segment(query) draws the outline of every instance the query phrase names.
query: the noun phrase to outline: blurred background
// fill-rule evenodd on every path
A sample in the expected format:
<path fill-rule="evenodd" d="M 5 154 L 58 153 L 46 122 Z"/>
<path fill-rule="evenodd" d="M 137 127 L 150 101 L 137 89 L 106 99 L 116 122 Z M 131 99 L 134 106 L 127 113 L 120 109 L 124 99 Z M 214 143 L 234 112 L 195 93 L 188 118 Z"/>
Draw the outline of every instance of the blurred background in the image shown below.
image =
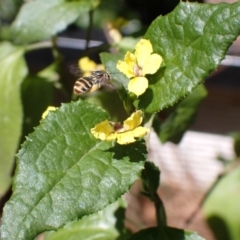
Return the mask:
<path fill-rule="evenodd" d="M 240 240 L 240 187 L 239 156 L 236 150 L 237 142 L 234 133 L 240 131 L 240 39 L 237 39 L 229 49 L 226 57 L 218 68 L 205 82 L 208 94 L 201 105 L 196 119 L 179 144 L 168 142 L 162 145 L 155 133 L 151 134 L 149 157 L 161 169 L 161 185 L 159 189 L 159 193 L 165 205 L 169 226 L 197 231 L 200 235 L 210 240 Z M 113 43 L 114 39 L 109 32 L 109 26 L 118 29 L 123 36 L 131 38 L 137 38 L 142 36 L 152 21 L 159 15 L 165 15 L 173 10 L 179 2 L 178 0 L 121 0 L 117 1 L 103 0 L 94 13 L 92 30 L 89 43 L 89 48 L 96 48 L 105 44 Z M 63 32 L 59 33 L 56 42 L 60 55 L 64 58 L 61 71 L 62 82 L 65 86 L 66 92 L 55 90 L 53 102 L 57 106 L 64 102 L 70 102 L 72 89 L 77 77 L 72 74 L 70 70 L 84 54 L 86 44 L 87 28 L 89 24 L 89 14 L 83 14 L 75 23 L 71 25 Z M 130 193 L 126 196 L 129 201 L 128 217 L 140 223 L 143 227 L 155 225 L 155 216 L 153 204 L 140 194 L 141 184 L 137 182 Z M 31 74 L 36 74 L 54 61 L 54 52 L 48 48 L 28 52 L 25 57 Z M 23 1 L 16 0 L 14 5 L 11 1 L 0 0 L 0 16 L 2 24 L 11 23 Z M 100 50 L 89 54 L 90 58 L 100 63 L 99 54 Z M 25 116 L 25 134 L 32 132 L 32 126 L 27 126 L 27 116 Z M 227 172 L 228 176 L 218 182 L 212 192 L 210 187 Z M 213 4 L 224 1 L 208 0 L 199 2 L 204 2 Z M 136 226 L 128 222 L 129 227 L 136 231 Z M 23 93 L 23 101 L 27 102 L 29 99 Z M 35 119 L 35 126 L 40 119 Z M 236 2 L 228 0 L 224 2 Z M 202 201 L 207 196 L 206 201 Z"/>

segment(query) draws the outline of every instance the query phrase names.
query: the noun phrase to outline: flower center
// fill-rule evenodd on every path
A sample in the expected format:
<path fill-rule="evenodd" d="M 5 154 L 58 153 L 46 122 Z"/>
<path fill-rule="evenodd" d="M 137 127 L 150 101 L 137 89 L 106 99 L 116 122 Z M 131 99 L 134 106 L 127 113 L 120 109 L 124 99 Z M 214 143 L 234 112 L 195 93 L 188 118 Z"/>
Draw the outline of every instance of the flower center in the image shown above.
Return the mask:
<path fill-rule="evenodd" d="M 114 128 L 114 132 L 123 132 L 124 130 L 123 126 L 121 126 L 123 125 L 119 123 L 115 123 L 113 127 Z"/>
<path fill-rule="evenodd" d="M 134 75 L 136 77 L 142 76 L 142 68 L 137 65 L 135 65 L 133 69 Z"/>

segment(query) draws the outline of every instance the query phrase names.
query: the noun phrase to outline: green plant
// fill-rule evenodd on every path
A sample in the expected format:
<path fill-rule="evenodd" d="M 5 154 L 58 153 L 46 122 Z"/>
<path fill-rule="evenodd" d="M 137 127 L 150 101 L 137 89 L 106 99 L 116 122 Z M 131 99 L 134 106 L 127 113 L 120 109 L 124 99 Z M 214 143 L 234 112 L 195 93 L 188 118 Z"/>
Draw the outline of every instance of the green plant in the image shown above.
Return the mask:
<path fill-rule="evenodd" d="M 106 93 L 114 103 L 119 95 L 128 116 L 140 109 L 142 115 L 136 121 L 140 122 L 132 127 L 132 119 L 128 120 L 130 128 L 121 132 L 115 131 L 117 125 L 112 123 L 112 118 L 117 118 L 118 112 L 101 96 L 96 99 L 104 107 L 82 100 L 62 104 L 60 108 L 48 114 L 25 140 L 17 154 L 16 170 L 13 181 L 13 193 L 10 199 L 5 205 L 2 219 L 1 234 L 2 239 L 33 239 L 39 234 L 46 231 L 58 231 L 47 236 L 46 239 L 87 239 L 130 239 L 202 239 L 198 234 L 167 227 L 163 204 L 156 192 L 159 182 L 159 170 L 147 160 L 146 142 L 142 138 L 147 132 L 138 134 L 130 132 L 144 122 L 144 128 L 150 128 L 152 124 L 163 142 L 168 141 L 179 142 L 182 136 L 195 116 L 200 102 L 206 95 L 206 91 L 201 84 L 210 73 L 215 70 L 224 57 L 229 46 L 238 36 L 240 29 L 240 2 L 229 4 L 222 3 L 217 5 L 180 2 L 178 6 L 169 14 L 155 19 L 141 38 L 150 41 L 154 53 L 162 59 L 155 71 L 143 73 L 138 58 L 137 64 L 138 71 L 129 77 L 118 70 L 119 60 L 123 61 L 127 47 L 133 53 L 136 40 L 127 38 L 113 44 L 118 53 L 114 54 L 104 52 L 100 54 L 102 63 L 113 78 L 113 84 L 118 88 L 115 94 Z M 15 154 L 21 135 L 25 136 L 36 125 L 46 107 L 53 104 L 53 88 L 61 84 L 60 92 L 65 93 L 70 100 L 71 93 L 61 75 L 62 58 L 58 50 L 55 36 L 83 14 L 89 13 L 89 17 L 98 7 L 99 1 L 36 0 L 23 4 L 11 26 L 1 26 L 0 63 L 1 108 L 0 131 L 1 146 L 0 165 L 0 195 L 4 194 L 10 183 L 10 174 Z M 155 203 L 157 224 L 156 228 L 150 228 L 131 234 L 124 228 L 122 211 L 124 205 L 119 199 L 139 177 L 143 180 L 144 193 Z M 51 65 L 34 75 L 29 74 L 24 58 L 24 53 L 44 47 L 52 47 L 54 60 Z M 148 79 L 146 89 L 134 93 L 135 85 L 129 93 L 129 82 L 138 77 Z M 173 106 L 171 113 L 164 123 L 160 123 L 156 113 Z M 99 132 L 93 136 L 92 129 L 104 120 L 110 130 Z M 104 229 L 95 229 L 103 222 L 107 222 Z M 30 95 L 34 88 L 39 90 L 39 95 Z M 127 133 L 121 142 L 118 134 Z M 117 138 L 121 144 L 106 140 L 112 140 Z M 38 42 L 52 37 L 52 41 Z M 90 50 L 87 42 L 85 54 Z M 29 95 L 34 106 L 29 105 Z M 19 2 L 12 1 L 18 8 Z M 109 139 L 110 132 L 115 136 Z"/>

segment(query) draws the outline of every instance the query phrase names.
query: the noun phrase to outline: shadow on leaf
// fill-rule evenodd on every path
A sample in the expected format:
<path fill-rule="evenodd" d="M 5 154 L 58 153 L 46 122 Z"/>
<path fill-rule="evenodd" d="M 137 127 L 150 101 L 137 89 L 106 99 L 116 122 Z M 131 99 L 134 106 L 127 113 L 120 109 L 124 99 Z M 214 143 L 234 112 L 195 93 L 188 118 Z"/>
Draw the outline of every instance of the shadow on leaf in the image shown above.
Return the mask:
<path fill-rule="evenodd" d="M 207 219 L 208 224 L 212 230 L 214 235 L 217 240 L 233 240 L 233 238 L 231 238 L 229 230 L 227 225 L 225 221 L 221 217 L 217 216 L 212 216 Z"/>
<path fill-rule="evenodd" d="M 115 226 L 115 227 L 119 233 L 119 235 L 116 239 L 116 240 L 120 240 L 125 239 L 130 236 L 130 231 L 125 228 L 124 219 L 125 221 L 125 213 L 126 209 L 123 207 L 119 207 L 115 212 L 114 214 L 115 218 L 116 219 L 117 219 Z"/>
<path fill-rule="evenodd" d="M 113 158 L 117 160 L 127 160 L 131 162 L 138 162 L 142 160 L 142 159 L 146 159 L 147 150 L 146 147 L 144 139 L 139 141 L 126 145 L 121 145 L 116 143 L 114 146 L 106 150 L 105 151 L 114 153 L 113 154 Z"/>
<path fill-rule="evenodd" d="M 141 109 L 145 109 L 152 103 L 153 99 L 157 97 L 155 94 L 160 92 L 162 91 L 158 91 L 154 90 L 153 92 L 153 89 L 159 89 L 160 85 L 160 82 L 162 79 L 163 78 L 166 67 L 161 67 L 157 72 L 156 74 L 147 76 L 147 77 L 149 81 L 149 87 L 143 95 L 137 100 L 136 100 L 134 105 Z"/>

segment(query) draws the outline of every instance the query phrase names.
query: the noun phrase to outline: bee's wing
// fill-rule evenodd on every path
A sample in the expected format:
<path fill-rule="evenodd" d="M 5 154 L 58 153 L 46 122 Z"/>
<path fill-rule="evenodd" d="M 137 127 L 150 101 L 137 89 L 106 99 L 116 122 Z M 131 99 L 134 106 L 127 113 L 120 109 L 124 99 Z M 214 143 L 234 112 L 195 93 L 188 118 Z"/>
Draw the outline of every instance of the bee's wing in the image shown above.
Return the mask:
<path fill-rule="evenodd" d="M 77 64 L 74 64 L 69 67 L 69 72 L 73 75 L 78 77 L 82 77 L 84 73 L 83 72 L 78 66 Z"/>
<path fill-rule="evenodd" d="M 105 86 L 112 89 L 116 89 L 116 88 L 113 84 L 112 82 L 108 81 L 107 80 L 104 84 L 104 86 Z"/>

